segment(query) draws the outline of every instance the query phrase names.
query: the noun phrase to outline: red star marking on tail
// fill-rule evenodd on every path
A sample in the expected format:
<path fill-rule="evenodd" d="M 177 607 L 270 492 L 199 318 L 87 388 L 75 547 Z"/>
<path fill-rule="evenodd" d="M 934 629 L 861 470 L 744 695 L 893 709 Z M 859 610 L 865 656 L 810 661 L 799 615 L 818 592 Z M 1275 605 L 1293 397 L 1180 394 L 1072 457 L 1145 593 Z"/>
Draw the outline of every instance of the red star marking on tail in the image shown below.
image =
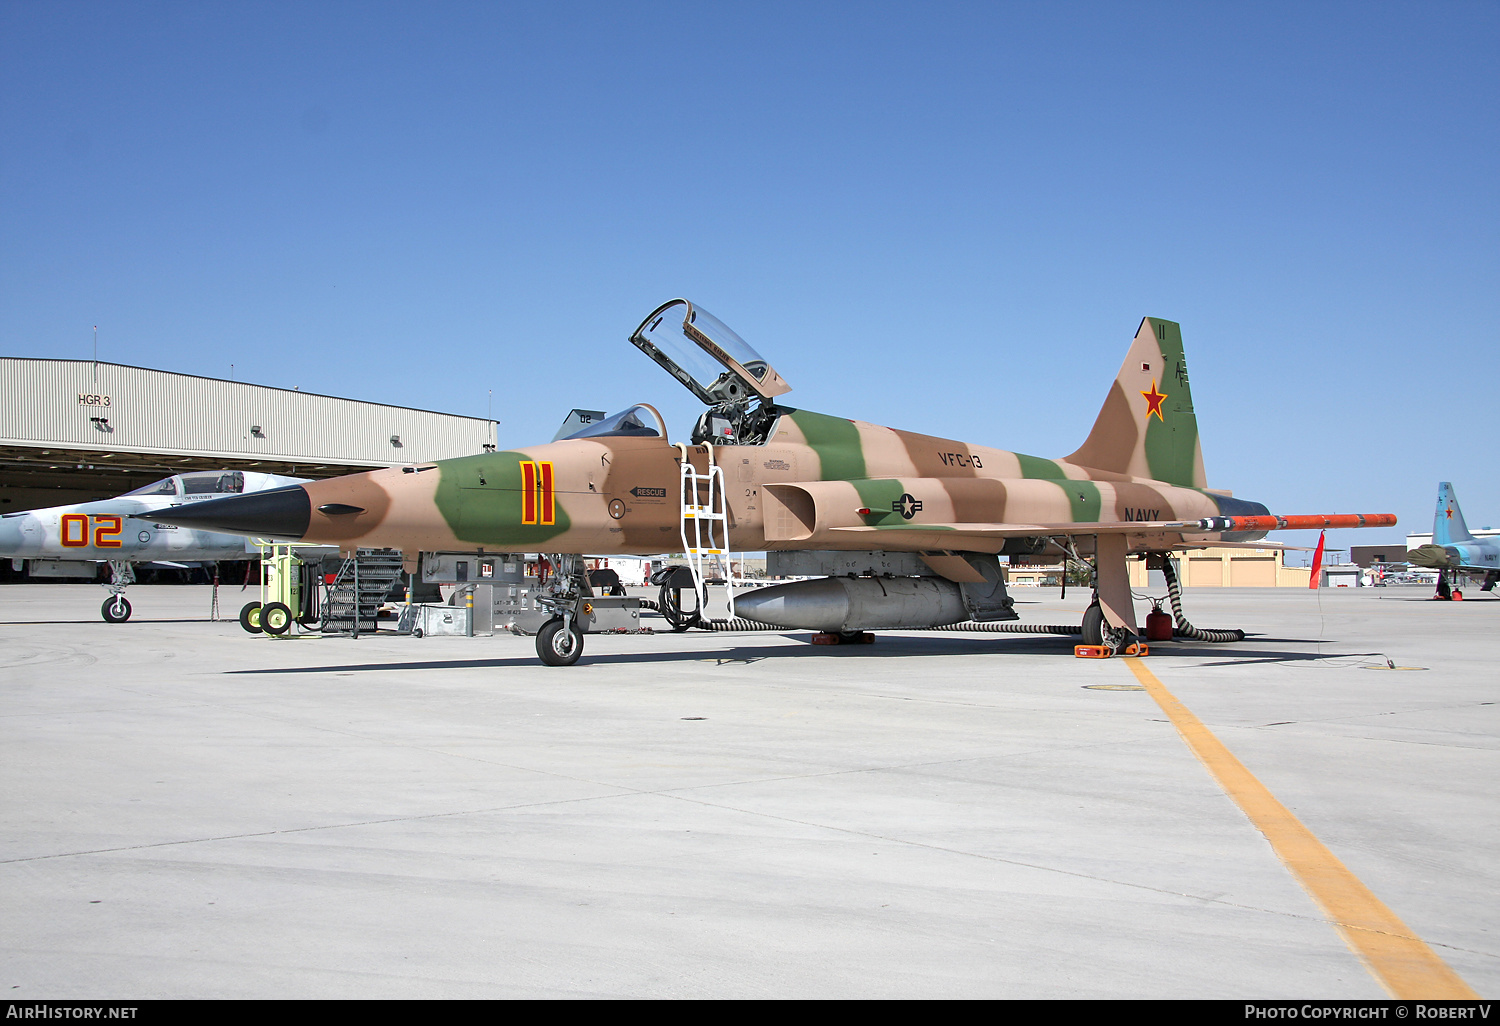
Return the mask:
<path fill-rule="evenodd" d="M 1161 406 L 1168 395 L 1158 392 L 1156 380 L 1154 378 L 1149 392 L 1143 391 L 1139 393 L 1147 400 L 1148 406 L 1147 416 L 1155 415 L 1160 420 L 1164 422 Z"/>

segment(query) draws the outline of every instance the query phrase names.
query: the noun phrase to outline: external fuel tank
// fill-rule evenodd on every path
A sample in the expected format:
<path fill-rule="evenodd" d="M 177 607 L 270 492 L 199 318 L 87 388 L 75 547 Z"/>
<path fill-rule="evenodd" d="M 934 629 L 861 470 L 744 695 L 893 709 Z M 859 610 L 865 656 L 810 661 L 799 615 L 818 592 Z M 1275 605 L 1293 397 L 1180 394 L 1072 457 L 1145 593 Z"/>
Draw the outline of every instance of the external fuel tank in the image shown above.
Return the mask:
<path fill-rule="evenodd" d="M 766 587 L 734 598 L 736 616 L 791 629 L 808 629 L 832 633 L 882 629 L 921 628 L 961 622 L 969 618 L 959 584 L 937 577 L 829 577 Z"/>

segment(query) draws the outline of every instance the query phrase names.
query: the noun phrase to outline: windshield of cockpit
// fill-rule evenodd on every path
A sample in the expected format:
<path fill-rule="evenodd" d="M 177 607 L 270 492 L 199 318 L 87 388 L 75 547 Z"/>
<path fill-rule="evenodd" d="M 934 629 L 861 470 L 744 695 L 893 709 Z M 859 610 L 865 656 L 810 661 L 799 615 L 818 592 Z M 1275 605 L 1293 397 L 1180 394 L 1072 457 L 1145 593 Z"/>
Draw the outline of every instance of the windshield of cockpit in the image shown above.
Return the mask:
<path fill-rule="evenodd" d="M 565 437 L 571 439 L 611 437 L 667 437 L 665 427 L 656 411 L 648 405 L 640 404 L 588 425 Z"/>
<path fill-rule="evenodd" d="M 124 494 L 130 496 L 177 496 L 177 478 L 173 476 L 130 491 Z"/>
<path fill-rule="evenodd" d="M 221 473 L 207 474 L 183 475 L 184 493 L 188 495 L 215 494 L 237 494 L 244 491 L 244 473 L 237 471 L 229 471 Z"/>

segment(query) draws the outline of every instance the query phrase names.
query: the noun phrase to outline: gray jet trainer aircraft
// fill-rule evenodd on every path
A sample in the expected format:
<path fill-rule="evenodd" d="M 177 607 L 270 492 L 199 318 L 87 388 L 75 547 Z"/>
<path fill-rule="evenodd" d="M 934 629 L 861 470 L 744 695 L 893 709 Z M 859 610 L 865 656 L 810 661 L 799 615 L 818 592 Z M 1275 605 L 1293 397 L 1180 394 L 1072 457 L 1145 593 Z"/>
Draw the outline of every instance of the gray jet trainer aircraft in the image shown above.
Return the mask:
<path fill-rule="evenodd" d="M 130 619 L 132 608 L 122 593 L 135 580 L 133 564 L 160 563 L 175 567 L 187 562 L 247 559 L 247 542 L 242 536 L 181 527 L 153 520 L 153 514 L 200 501 L 302 484 L 306 479 L 252 472 L 220 471 L 174 475 L 114 498 L 0 515 L 0 558 L 9 557 L 18 565 L 22 560 L 74 563 L 109 563 L 112 580 L 104 586 L 111 593 L 100 610 L 105 621 L 117 623 Z"/>
<path fill-rule="evenodd" d="M 1492 591 L 1500 577 L 1500 543 L 1475 538 L 1467 527 L 1452 485 L 1448 482 L 1440 482 L 1433 528 L 1433 542 L 1408 551 L 1407 559 L 1412 565 L 1439 571 L 1437 598 L 1452 598 L 1452 576 L 1457 573 L 1484 573 L 1483 591 Z"/>

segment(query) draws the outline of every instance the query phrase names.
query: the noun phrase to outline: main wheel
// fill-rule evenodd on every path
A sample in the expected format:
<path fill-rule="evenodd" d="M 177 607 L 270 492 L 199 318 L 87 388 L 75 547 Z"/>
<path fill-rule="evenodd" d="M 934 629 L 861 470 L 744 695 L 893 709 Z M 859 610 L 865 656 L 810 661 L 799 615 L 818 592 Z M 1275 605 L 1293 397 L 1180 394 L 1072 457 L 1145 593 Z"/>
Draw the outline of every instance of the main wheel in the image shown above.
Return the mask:
<path fill-rule="evenodd" d="M 245 605 L 240 612 L 239 617 L 240 624 L 245 631 L 254 634 L 263 632 L 260 619 L 261 609 L 261 602 L 250 602 Z"/>
<path fill-rule="evenodd" d="M 128 620 L 132 611 L 130 603 L 121 595 L 114 595 L 104 601 L 101 609 L 101 613 L 105 621 L 113 623 L 121 623 Z"/>
<path fill-rule="evenodd" d="M 260 611 L 259 618 L 260 626 L 267 634 L 276 635 L 283 635 L 288 631 L 293 619 L 292 614 L 288 606 L 279 602 L 275 602 L 265 605 Z"/>
<path fill-rule="evenodd" d="M 565 631 L 563 619 L 555 618 L 546 622 L 538 632 L 536 642 L 538 655 L 545 664 L 556 666 L 572 665 L 578 661 L 583 648 L 583 636 L 576 624 L 570 625 Z"/>
<path fill-rule="evenodd" d="M 1105 621 L 1101 605 L 1095 602 L 1086 609 L 1082 619 L 1082 634 L 1081 643 L 1085 645 L 1104 645 L 1104 631 Z"/>

